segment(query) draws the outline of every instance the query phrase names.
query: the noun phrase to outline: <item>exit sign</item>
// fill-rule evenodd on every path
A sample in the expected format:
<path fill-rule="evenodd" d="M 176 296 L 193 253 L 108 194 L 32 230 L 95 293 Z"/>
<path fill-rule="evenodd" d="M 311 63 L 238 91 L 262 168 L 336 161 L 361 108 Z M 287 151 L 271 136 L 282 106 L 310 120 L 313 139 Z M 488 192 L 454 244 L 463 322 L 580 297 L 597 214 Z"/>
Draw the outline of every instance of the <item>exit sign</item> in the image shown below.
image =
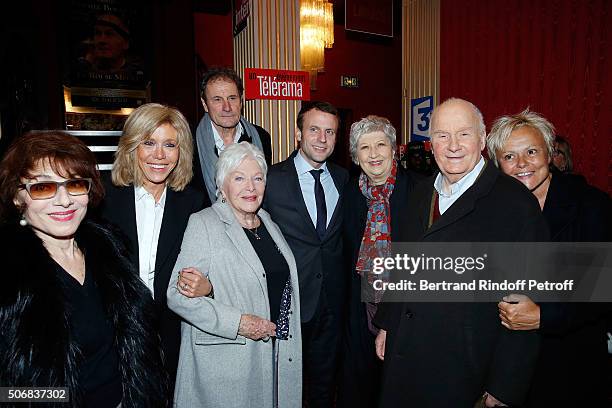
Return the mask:
<path fill-rule="evenodd" d="M 354 88 L 358 88 L 359 86 L 359 80 L 357 76 L 341 76 L 341 87 Z"/>

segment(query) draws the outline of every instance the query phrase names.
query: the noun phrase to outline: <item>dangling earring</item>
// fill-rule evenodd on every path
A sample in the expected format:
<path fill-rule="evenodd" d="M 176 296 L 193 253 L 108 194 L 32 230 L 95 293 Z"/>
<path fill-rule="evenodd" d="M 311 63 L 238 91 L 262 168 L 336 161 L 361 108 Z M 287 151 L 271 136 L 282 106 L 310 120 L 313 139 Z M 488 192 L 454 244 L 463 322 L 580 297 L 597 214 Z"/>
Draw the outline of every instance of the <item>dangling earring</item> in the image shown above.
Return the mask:
<path fill-rule="evenodd" d="M 222 196 L 222 200 L 221 201 L 222 203 L 226 203 L 226 200 L 224 196 Z"/>
<path fill-rule="evenodd" d="M 24 216 L 22 215 L 20 220 L 19 223 L 20 226 L 24 227 L 28 225 L 28 223 Z"/>

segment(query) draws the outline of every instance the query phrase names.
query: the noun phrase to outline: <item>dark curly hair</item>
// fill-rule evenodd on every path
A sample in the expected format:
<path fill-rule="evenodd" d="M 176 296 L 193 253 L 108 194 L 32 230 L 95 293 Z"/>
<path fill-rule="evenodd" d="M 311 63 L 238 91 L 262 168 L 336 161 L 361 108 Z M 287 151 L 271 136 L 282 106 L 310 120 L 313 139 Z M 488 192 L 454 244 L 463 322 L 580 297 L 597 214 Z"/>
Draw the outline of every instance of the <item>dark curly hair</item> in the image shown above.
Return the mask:
<path fill-rule="evenodd" d="M 97 206 L 104 196 L 104 191 L 96 164 L 95 157 L 87 145 L 77 138 L 60 131 L 39 131 L 28 133 L 16 139 L 10 146 L 0 164 L 0 220 L 5 222 L 20 217 L 20 210 L 14 205 L 14 199 L 18 191 L 18 186 L 23 180 L 33 177 L 32 172 L 40 161 L 48 161 L 54 172 L 63 177 L 68 178 L 80 177 L 92 179 L 92 185 L 89 195 L 89 206 Z"/>
<path fill-rule="evenodd" d="M 307 102 L 303 102 L 300 110 L 298 114 L 296 122 L 297 126 L 300 131 L 303 131 L 302 127 L 303 125 L 303 119 L 306 113 L 312 110 L 318 110 L 322 112 L 328 113 L 336 116 L 339 124 L 340 120 L 339 113 L 335 106 L 327 102 L 321 101 L 309 101 Z"/>
<path fill-rule="evenodd" d="M 208 84 L 209 83 L 220 79 L 229 81 L 234 82 L 239 92 L 239 96 L 242 97 L 244 88 L 242 80 L 234 70 L 230 68 L 226 67 L 213 67 L 203 74 L 200 87 L 200 94 L 202 99 L 206 99 L 205 91 Z"/>

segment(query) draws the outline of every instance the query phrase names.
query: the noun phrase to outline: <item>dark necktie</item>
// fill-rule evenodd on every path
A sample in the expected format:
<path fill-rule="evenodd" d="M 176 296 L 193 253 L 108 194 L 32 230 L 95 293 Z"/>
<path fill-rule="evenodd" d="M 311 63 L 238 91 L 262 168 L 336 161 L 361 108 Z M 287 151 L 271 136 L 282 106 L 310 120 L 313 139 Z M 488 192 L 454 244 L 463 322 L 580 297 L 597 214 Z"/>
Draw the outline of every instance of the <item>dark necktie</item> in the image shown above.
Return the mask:
<path fill-rule="evenodd" d="M 310 173 L 313 177 L 315 181 L 314 189 L 316 202 L 317 214 L 316 230 L 319 237 L 322 240 L 325 234 L 326 230 L 327 213 L 324 190 L 320 180 L 320 176 L 323 171 L 324 170 L 321 169 L 317 170 L 311 170 Z"/>
<path fill-rule="evenodd" d="M 441 216 L 439 208 L 439 195 L 437 192 L 433 195 L 435 195 L 433 213 L 432 220 L 432 224 L 436 222 L 440 217 Z"/>

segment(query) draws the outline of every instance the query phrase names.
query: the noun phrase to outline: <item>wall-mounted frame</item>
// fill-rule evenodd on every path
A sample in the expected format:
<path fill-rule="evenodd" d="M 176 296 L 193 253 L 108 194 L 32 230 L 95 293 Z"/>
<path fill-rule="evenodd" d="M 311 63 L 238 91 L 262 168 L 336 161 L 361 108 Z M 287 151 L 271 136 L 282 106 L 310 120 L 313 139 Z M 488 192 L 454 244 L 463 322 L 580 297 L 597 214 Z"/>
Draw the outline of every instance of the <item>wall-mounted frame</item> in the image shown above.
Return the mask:
<path fill-rule="evenodd" d="M 345 0 L 345 29 L 347 30 L 387 37 L 393 37 L 393 0 Z"/>
<path fill-rule="evenodd" d="M 64 16 L 65 24 L 63 92 L 65 111 L 65 125 L 67 130 L 120 130 L 128 114 L 135 108 L 150 101 L 150 55 L 151 43 L 150 16 L 148 2 L 141 0 L 65 0 Z"/>

